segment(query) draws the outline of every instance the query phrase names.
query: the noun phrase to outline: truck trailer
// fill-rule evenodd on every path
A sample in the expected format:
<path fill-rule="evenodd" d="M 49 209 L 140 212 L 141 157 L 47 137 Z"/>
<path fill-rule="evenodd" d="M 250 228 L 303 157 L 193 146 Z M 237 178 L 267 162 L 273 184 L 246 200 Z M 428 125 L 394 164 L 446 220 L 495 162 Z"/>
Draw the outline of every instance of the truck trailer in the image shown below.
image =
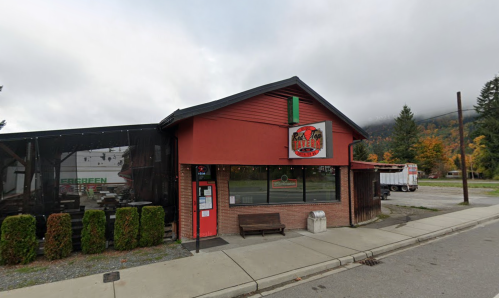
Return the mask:
<path fill-rule="evenodd" d="M 388 187 L 392 191 L 405 191 L 403 192 L 411 191 L 415 191 L 418 187 L 418 173 L 417 164 L 407 163 L 404 168 L 403 171 L 395 173 L 380 173 L 380 183 L 382 187 L 384 186 Z"/>

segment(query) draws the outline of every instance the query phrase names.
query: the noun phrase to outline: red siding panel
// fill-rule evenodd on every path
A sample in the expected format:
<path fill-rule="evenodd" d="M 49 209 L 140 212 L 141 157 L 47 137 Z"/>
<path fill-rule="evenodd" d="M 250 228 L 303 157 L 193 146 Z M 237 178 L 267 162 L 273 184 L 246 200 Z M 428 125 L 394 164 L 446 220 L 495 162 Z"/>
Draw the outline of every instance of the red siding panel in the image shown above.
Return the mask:
<path fill-rule="evenodd" d="M 300 101 L 300 125 L 331 120 L 333 128 L 333 158 L 327 159 L 288 159 L 288 142 L 287 103 L 286 99 L 263 94 L 211 112 L 196 116 L 191 122 L 181 122 L 179 132 L 179 162 L 189 164 L 241 164 L 264 165 L 348 165 L 347 145 L 353 141 L 353 129 L 316 100 L 308 98 L 306 102 Z M 192 129 L 192 133 L 187 132 Z"/>

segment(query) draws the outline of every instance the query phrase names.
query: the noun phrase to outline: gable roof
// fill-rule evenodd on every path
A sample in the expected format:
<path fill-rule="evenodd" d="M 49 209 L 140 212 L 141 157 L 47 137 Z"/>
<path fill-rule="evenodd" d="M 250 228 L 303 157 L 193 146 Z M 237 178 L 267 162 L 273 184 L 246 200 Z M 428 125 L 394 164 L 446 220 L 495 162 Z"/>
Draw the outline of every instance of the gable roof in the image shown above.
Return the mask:
<path fill-rule="evenodd" d="M 296 76 L 285 80 L 284 80 L 257 87 L 243 92 L 214 101 L 182 109 L 178 109 L 164 119 L 159 123 L 159 127 L 163 129 L 172 125 L 181 120 L 205 113 L 213 111 L 239 102 L 256 96 L 261 94 L 296 85 L 305 91 L 334 114 L 365 138 L 368 138 L 368 133 L 351 120 Z"/>

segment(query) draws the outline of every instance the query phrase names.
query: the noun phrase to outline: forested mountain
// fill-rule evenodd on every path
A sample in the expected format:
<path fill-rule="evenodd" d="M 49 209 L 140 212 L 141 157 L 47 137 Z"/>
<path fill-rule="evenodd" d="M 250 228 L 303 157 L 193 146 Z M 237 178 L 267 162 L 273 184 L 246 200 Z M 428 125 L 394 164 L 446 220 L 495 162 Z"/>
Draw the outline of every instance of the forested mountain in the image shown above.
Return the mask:
<path fill-rule="evenodd" d="M 397 163 L 418 163 L 418 169 L 423 171 L 427 174 L 434 173 L 441 175 L 450 170 L 461 170 L 463 163 L 470 172 L 476 172 L 486 178 L 499 179 L 499 76 L 495 77 L 484 85 L 477 100 L 477 104 L 471 108 L 463 110 L 465 161 L 461 163 L 459 124 L 457 110 L 439 115 L 415 115 L 406 104 L 398 116 L 392 120 L 365 125 L 364 129 L 370 134 L 369 139 L 354 146 L 354 159 L 374 162 Z"/>
<path fill-rule="evenodd" d="M 419 132 L 419 136 L 421 143 L 425 140 L 429 141 L 439 139 L 444 146 L 444 152 L 448 168 L 453 168 L 453 164 L 458 164 L 458 161 L 454 161 L 460 153 L 459 148 L 459 126 L 457 112 L 452 112 L 437 116 L 415 116 L 415 121 L 418 126 Z M 394 120 L 376 123 L 364 126 L 364 128 L 370 135 L 369 139 L 365 142 L 371 155 L 370 161 L 387 162 L 394 162 L 390 159 L 391 155 L 386 152 L 390 153 L 395 122 L 395 118 Z M 468 145 L 474 142 L 469 135 L 476 129 L 473 123 L 477 115 L 474 111 L 466 111 L 463 117 L 466 153 L 471 155 L 474 150 Z"/>

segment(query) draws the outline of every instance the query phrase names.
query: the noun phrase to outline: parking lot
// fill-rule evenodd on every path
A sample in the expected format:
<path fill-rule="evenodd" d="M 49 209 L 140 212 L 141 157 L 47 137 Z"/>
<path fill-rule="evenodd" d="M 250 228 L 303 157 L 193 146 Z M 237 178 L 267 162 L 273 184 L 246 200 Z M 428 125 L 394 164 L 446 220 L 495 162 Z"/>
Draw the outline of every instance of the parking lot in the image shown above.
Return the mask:
<path fill-rule="evenodd" d="M 458 205 L 464 201 L 462 188 L 447 187 L 419 186 L 419 189 L 413 192 L 402 192 L 400 191 L 392 192 L 388 199 L 382 201 L 382 214 L 380 219 L 367 225 L 366 227 L 377 228 L 410 221 L 475 207 L 481 207 L 499 204 L 499 197 L 488 195 L 491 189 L 479 188 L 472 188 L 468 189 L 470 206 Z"/>
<path fill-rule="evenodd" d="M 422 206 L 430 208 L 444 209 L 456 207 L 456 205 L 464 201 L 462 188 L 449 187 L 419 186 L 419 189 L 413 192 L 403 192 L 397 191 L 391 193 L 387 200 L 382 202 L 382 204 L 391 204 L 407 206 Z M 492 189 L 470 188 L 468 190 L 470 204 L 476 207 L 499 204 L 499 198 L 486 194 Z"/>

